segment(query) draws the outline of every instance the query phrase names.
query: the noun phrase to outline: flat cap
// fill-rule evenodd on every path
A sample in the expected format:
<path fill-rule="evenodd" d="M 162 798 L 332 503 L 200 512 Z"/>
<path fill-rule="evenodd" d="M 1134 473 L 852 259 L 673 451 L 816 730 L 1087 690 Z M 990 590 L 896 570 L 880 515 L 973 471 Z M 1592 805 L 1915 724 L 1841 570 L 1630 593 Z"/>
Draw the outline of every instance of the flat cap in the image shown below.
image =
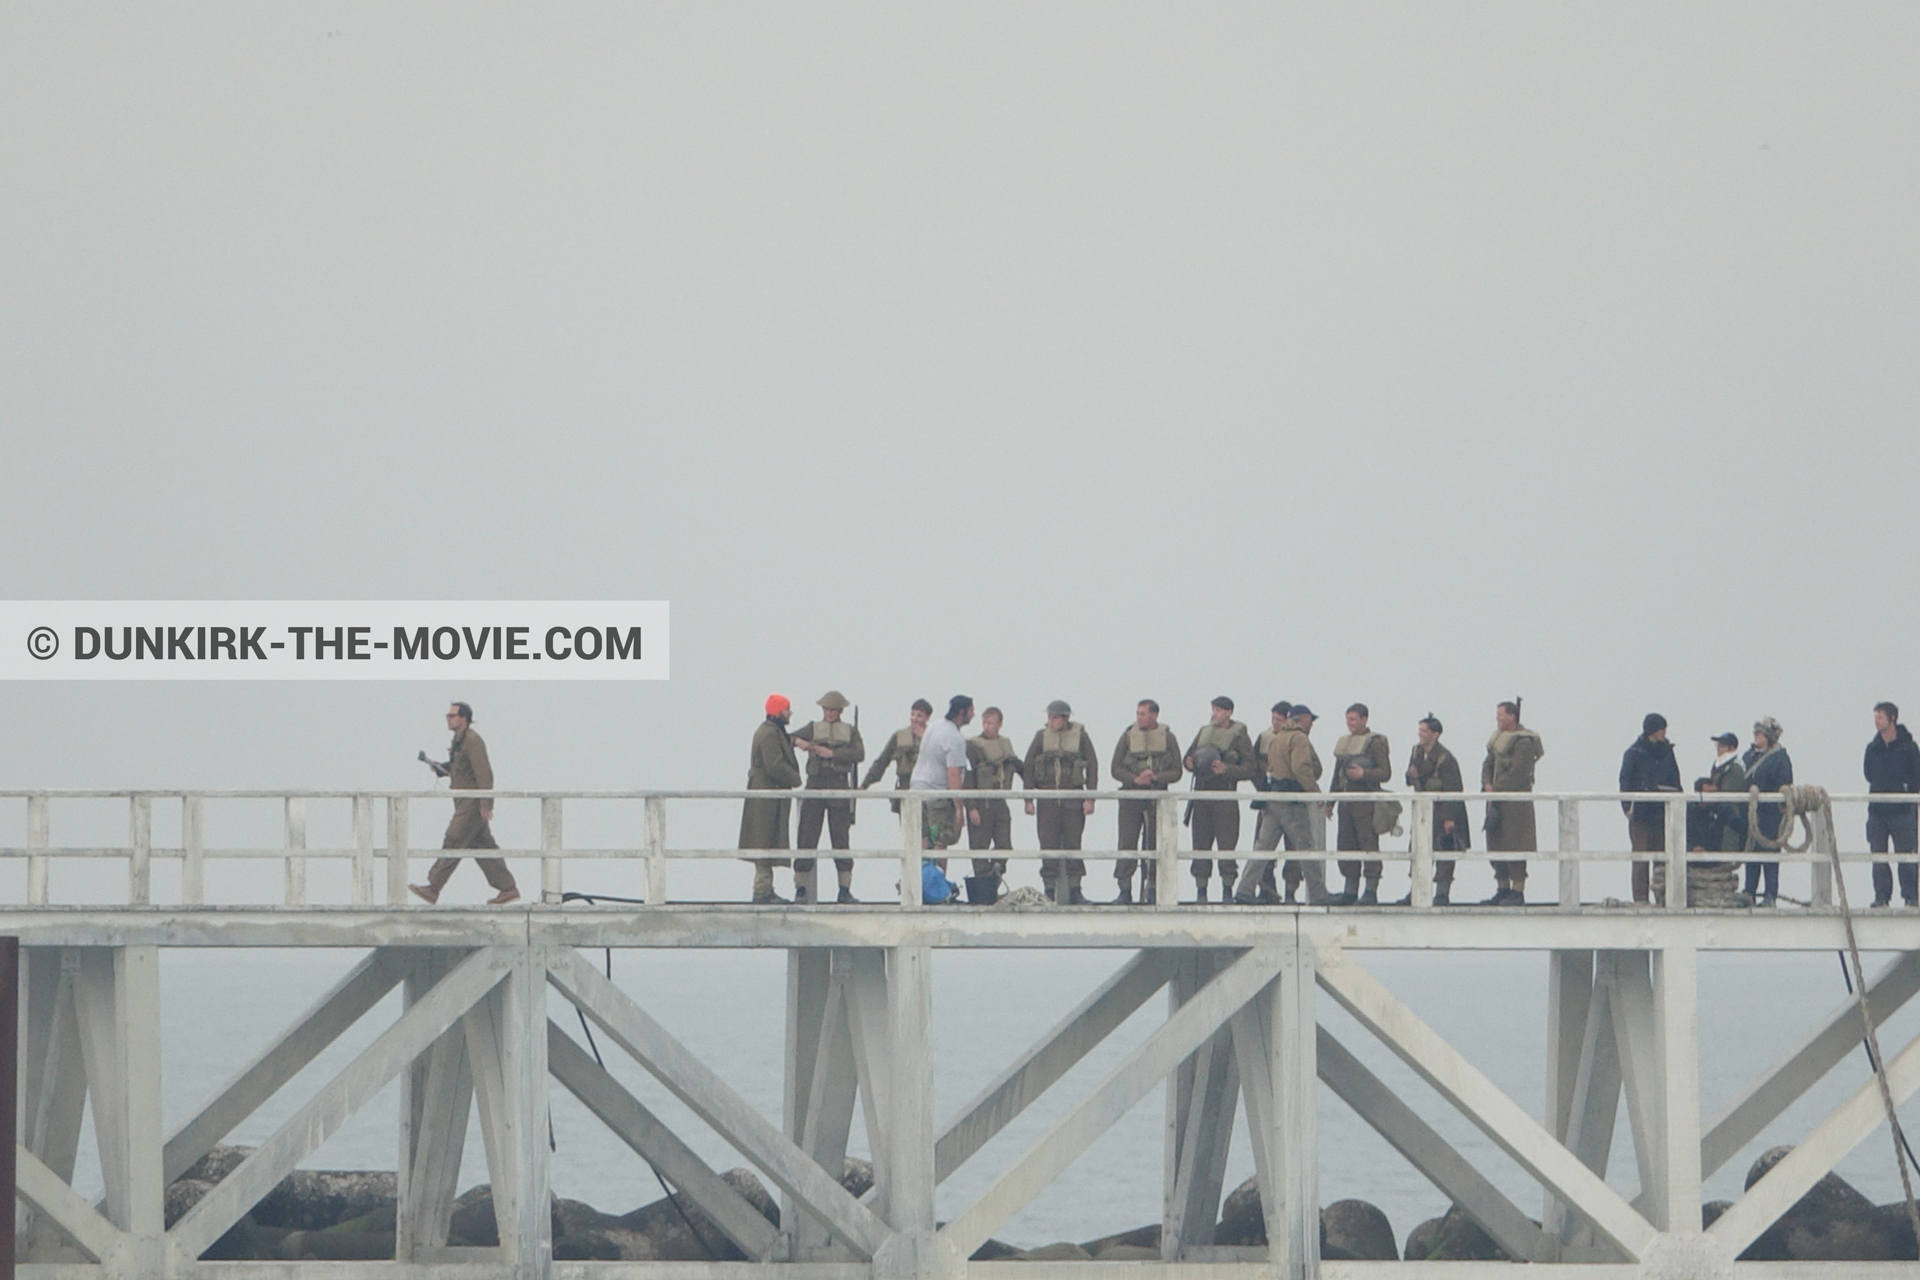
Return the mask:
<path fill-rule="evenodd" d="M 1056 699 L 1049 703 L 1046 710 L 1049 716 L 1059 716 L 1068 717 L 1073 713 L 1070 704 L 1064 700 Z"/>
<path fill-rule="evenodd" d="M 836 690 L 829 690 L 817 700 L 817 705 L 824 709 L 844 709 L 850 705 L 848 700 L 843 694 Z"/>

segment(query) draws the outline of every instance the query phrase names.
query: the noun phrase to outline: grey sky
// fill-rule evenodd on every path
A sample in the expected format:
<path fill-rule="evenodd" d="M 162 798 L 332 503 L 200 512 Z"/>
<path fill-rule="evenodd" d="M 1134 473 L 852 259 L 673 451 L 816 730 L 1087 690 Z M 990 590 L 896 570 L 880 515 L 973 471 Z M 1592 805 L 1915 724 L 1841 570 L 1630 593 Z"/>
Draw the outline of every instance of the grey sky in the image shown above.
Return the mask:
<path fill-rule="evenodd" d="M 4 785 L 404 785 L 451 695 L 474 701 L 505 786 L 738 786 L 763 695 L 845 689 L 874 740 L 920 695 L 999 702 L 1023 742 L 1050 697 L 1067 696 L 1105 748 L 1144 695 L 1185 735 L 1224 690 L 1257 726 L 1280 695 L 1331 713 L 1362 698 L 1401 753 L 1429 709 L 1472 769 L 1498 699 L 1520 693 L 1547 743 L 1541 786 L 1606 788 L 1646 709 L 1670 715 L 1689 779 L 1707 763 L 1707 734 L 1777 714 L 1805 779 L 1854 790 L 1875 699 L 1914 703 L 1915 556 L 1907 508 L 1916 460 L 1920 15 L 1910 6 L 1467 6 L 467 7 L 22 5 L 0 13 L 0 405 L 8 473 L 0 593 L 17 598 L 669 598 L 674 606 L 674 678 L 668 685 L 14 686 L 0 691 Z"/>

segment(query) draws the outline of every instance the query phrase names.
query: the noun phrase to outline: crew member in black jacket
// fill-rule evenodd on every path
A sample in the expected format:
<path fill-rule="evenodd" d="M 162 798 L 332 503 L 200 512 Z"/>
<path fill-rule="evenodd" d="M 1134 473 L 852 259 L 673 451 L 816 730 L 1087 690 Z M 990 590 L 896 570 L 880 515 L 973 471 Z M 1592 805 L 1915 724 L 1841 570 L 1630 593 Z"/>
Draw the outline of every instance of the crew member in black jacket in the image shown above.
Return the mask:
<path fill-rule="evenodd" d="M 1667 739 L 1667 720 L 1656 712 L 1643 717 L 1643 733 L 1624 753 L 1619 778 L 1619 790 L 1630 793 L 1679 792 L 1681 788 L 1680 773 L 1672 745 Z M 1621 802 L 1629 821 L 1630 848 L 1636 852 L 1665 852 L 1665 805 L 1650 801 Z M 1635 904 L 1650 904 L 1650 861 L 1637 860 L 1632 863 L 1632 894 Z"/>
<path fill-rule="evenodd" d="M 1899 723 L 1899 709 L 1893 702 L 1881 702 L 1874 707 L 1875 734 L 1866 747 L 1863 769 L 1871 793 L 1920 793 L 1920 748 L 1906 726 Z M 1885 855 L 1890 841 L 1894 853 L 1914 853 L 1919 846 L 1920 818 L 1911 804 L 1869 804 L 1866 830 L 1871 852 Z M 1898 867 L 1901 896 L 1906 907 L 1920 906 L 1920 865 L 1903 861 Z M 1893 872 L 1885 861 L 1875 861 L 1872 870 L 1874 892 L 1873 907 L 1890 906 Z"/>

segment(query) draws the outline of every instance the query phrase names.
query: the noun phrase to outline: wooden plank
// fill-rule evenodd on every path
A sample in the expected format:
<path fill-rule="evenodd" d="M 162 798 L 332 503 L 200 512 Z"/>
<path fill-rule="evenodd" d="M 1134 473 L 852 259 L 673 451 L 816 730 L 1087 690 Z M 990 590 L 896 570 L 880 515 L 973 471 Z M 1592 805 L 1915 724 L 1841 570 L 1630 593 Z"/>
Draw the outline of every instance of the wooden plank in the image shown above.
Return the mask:
<path fill-rule="evenodd" d="M 1129 958 L 1113 975 L 1042 1036 L 949 1121 L 936 1146 L 935 1175 L 942 1182 L 1145 1004 L 1169 980 L 1175 958 L 1155 951 L 1140 951 Z"/>
<path fill-rule="evenodd" d="M 1314 949 L 1301 944 L 1284 954 L 1282 967 L 1267 995 L 1252 1002 L 1264 1006 L 1263 1015 L 1268 1041 L 1270 1078 L 1274 1110 L 1273 1147 L 1269 1157 L 1281 1189 L 1283 1234 L 1269 1231 L 1270 1259 L 1292 1276 L 1312 1280 L 1319 1275 L 1321 1250 L 1318 1175 L 1317 1013 L 1315 1008 Z"/>
<path fill-rule="evenodd" d="M 1653 1192 L 1654 1223 L 1670 1233 L 1698 1231 L 1701 1197 L 1698 998 L 1697 955 L 1692 947 L 1669 947 L 1652 954 L 1656 1079 L 1653 1099 L 1659 1143 L 1655 1182 L 1642 1185 Z"/>
<path fill-rule="evenodd" d="M 571 950 L 556 951 L 549 974 L 553 984 L 624 1049 L 776 1184 L 826 1223 L 836 1238 L 869 1259 L 891 1233 L 886 1224 L 846 1191 L 836 1176 L 828 1174 L 624 994 Z"/>
<path fill-rule="evenodd" d="M 1215 1032 L 1192 1059 L 1192 1077 L 1162 1230 L 1162 1252 L 1164 1261 L 1179 1261 L 1188 1247 L 1213 1245 L 1221 1202 L 1226 1162 L 1237 1112 L 1239 1081 L 1230 1032 Z"/>
<path fill-rule="evenodd" d="M 316 1058 L 406 976 L 411 963 L 403 950 L 383 947 L 368 954 L 295 1020 L 293 1024 L 236 1074 L 194 1115 L 165 1141 L 164 1176 L 169 1183 L 179 1177 Z"/>
<path fill-rule="evenodd" d="M 901 1234 L 926 1234 L 934 1231 L 936 1186 L 931 1032 L 932 1010 L 932 949 L 925 946 L 892 947 L 887 958 L 888 1027 L 893 1075 L 885 1137 L 888 1153 L 887 1221 Z"/>
<path fill-rule="evenodd" d="M 764 1262 L 770 1257 L 779 1231 L 756 1209 L 555 1023 L 548 1021 L 548 1067 L 553 1076 L 616 1135 L 678 1189 L 680 1195 L 709 1218 L 751 1259 Z"/>
<path fill-rule="evenodd" d="M 1452 1047 L 1336 946 L 1326 946 L 1319 958 L 1320 984 L 1326 991 L 1518 1163 L 1595 1226 L 1600 1233 L 1637 1261 L 1657 1233 L 1654 1227 Z"/>
<path fill-rule="evenodd" d="M 424 996 L 188 1212 L 170 1232 L 175 1263 L 190 1264 L 385 1085 L 455 1023 L 499 982 L 508 961 L 491 950 L 474 952 Z"/>
<path fill-rule="evenodd" d="M 410 1100 L 413 1114 L 412 1154 L 407 1164 L 406 1191 L 399 1204 L 397 1233 L 403 1261 L 447 1243 L 472 1108 L 473 1082 L 464 1026 L 458 1026 L 438 1038 L 426 1054 L 423 1071 L 418 1063 L 410 1065 L 409 1076 L 418 1071 L 421 1085 Z"/>
<path fill-rule="evenodd" d="M 1524 1260 L 1532 1256 L 1539 1228 L 1389 1086 L 1382 1081 L 1329 1032 L 1320 1027 L 1317 1036 L 1319 1078 L 1444 1195 L 1468 1214 L 1513 1258 Z"/>
<path fill-rule="evenodd" d="M 1201 989 L 1095 1088 L 1079 1101 L 1039 1142 L 994 1181 L 979 1198 L 940 1232 L 960 1258 L 971 1254 L 1161 1080 L 1274 978 L 1283 963 L 1280 950 L 1258 947 L 1246 953 Z"/>

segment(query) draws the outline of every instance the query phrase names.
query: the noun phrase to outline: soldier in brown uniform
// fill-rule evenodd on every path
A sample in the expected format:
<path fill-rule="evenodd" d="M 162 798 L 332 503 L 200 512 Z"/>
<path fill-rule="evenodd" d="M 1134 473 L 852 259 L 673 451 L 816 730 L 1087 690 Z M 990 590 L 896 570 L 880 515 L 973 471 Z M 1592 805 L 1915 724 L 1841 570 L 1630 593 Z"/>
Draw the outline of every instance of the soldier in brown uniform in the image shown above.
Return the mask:
<path fill-rule="evenodd" d="M 842 717 L 849 700 L 836 690 L 830 690 L 817 701 L 823 716 L 792 732 L 791 740 L 805 755 L 806 788 L 812 790 L 853 790 L 856 767 L 866 755 L 858 727 L 845 723 Z M 816 850 L 824 821 L 833 849 L 850 849 L 850 829 L 854 819 L 851 800 L 801 799 L 795 848 Z M 796 901 L 805 901 L 813 884 L 814 858 L 796 858 L 793 863 Z M 839 903 L 848 904 L 856 902 L 850 886 L 855 862 L 849 858 L 836 858 Z"/>
<path fill-rule="evenodd" d="M 1545 754 L 1539 735 L 1521 725 L 1519 699 L 1497 705 L 1495 734 L 1490 738 L 1481 776 L 1483 792 L 1527 792 L 1533 789 L 1536 762 Z M 1488 802 L 1486 822 L 1489 852 L 1529 852 L 1538 849 L 1534 808 L 1531 801 Z M 1493 861 L 1497 890 L 1487 905 L 1523 906 L 1528 863 L 1523 859 Z"/>
<path fill-rule="evenodd" d="M 445 717 L 453 733 L 450 756 L 445 766 L 429 761 L 437 775 L 449 777 L 451 790 L 492 790 L 494 779 L 485 743 L 472 728 L 472 711 L 468 703 L 456 702 L 451 705 Z M 492 800 L 455 800 L 454 815 L 443 837 L 443 849 L 498 849 L 490 830 Z M 516 882 L 503 858 L 477 858 L 486 882 L 497 891 L 488 904 L 502 906 L 519 898 Z M 411 891 L 429 903 L 435 903 L 460 861 L 455 857 L 441 857 L 431 866 L 426 885 L 409 885 Z"/>
<path fill-rule="evenodd" d="M 1091 790 L 1098 775 L 1098 755 L 1082 725 L 1070 720 L 1071 706 L 1062 699 L 1048 704 L 1046 727 L 1036 733 L 1024 760 L 1023 775 L 1029 787 L 1041 790 Z M 1079 802 L 1067 800 L 1026 801 L 1026 813 L 1037 816 L 1039 844 L 1042 850 L 1080 850 L 1085 820 L 1094 810 L 1094 800 Z M 1043 859 L 1041 874 L 1048 899 L 1074 905 L 1086 903 L 1080 886 L 1086 870 L 1083 859 Z"/>
<path fill-rule="evenodd" d="M 765 702 L 765 720 L 756 730 L 752 741 L 747 790 L 787 790 L 801 785 L 802 777 L 797 758 L 786 728 L 791 715 L 791 701 L 781 694 L 772 694 Z M 744 802 L 738 847 L 742 849 L 788 849 L 791 799 L 783 795 L 776 799 L 751 799 Z M 756 905 L 786 902 L 773 891 L 772 868 L 788 865 L 787 858 L 756 858 L 752 900 Z"/>
<path fill-rule="evenodd" d="M 1444 725 L 1430 713 L 1418 724 L 1418 742 L 1411 755 L 1406 775 L 1409 786 L 1416 792 L 1460 793 L 1465 789 L 1458 760 L 1440 741 Z M 1470 849 L 1470 828 L 1466 805 L 1460 801 L 1442 801 L 1434 803 L 1432 818 L 1432 846 L 1435 852 L 1458 852 Z M 1438 858 L 1435 863 L 1433 903 L 1437 906 L 1449 906 L 1456 861 Z M 1400 905 L 1411 905 L 1411 894 Z"/>
<path fill-rule="evenodd" d="M 1245 725 L 1231 718 L 1235 705 L 1232 699 L 1223 695 L 1212 700 L 1209 723 L 1198 731 L 1182 762 L 1192 777 L 1193 791 L 1235 792 L 1239 783 L 1256 775 L 1255 750 Z M 1225 852 L 1236 850 L 1240 826 L 1240 809 L 1237 801 L 1190 801 L 1189 818 L 1193 851 L 1197 853 L 1215 849 Z M 1192 864 L 1197 903 L 1207 903 L 1213 864 L 1211 859 L 1196 858 Z M 1239 864 L 1231 858 L 1221 858 L 1222 902 L 1230 901 Z"/>
<path fill-rule="evenodd" d="M 1357 702 L 1348 708 L 1345 715 L 1347 731 L 1335 745 L 1336 766 L 1329 790 L 1335 792 L 1377 792 L 1392 775 L 1390 749 L 1386 736 L 1368 730 L 1369 709 Z M 1376 803 L 1347 801 L 1338 804 L 1337 850 L 1379 852 L 1379 836 L 1375 826 Z M 1331 897 L 1329 905 L 1378 905 L 1378 888 L 1384 864 L 1378 859 L 1357 860 L 1343 859 L 1337 864 L 1346 882 L 1342 892 Z M 1362 875 L 1365 879 L 1364 892 L 1360 892 Z"/>
<path fill-rule="evenodd" d="M 1136 705 L 1136 724 L 1122 734 L 1115 747 L 1110 766 L 1111 776 L 1126 790 L 1164 791 L 1183 774 L 1182 756 L 1176 734 L 1158 723 L 1159 703 L 1147 698 Z M 1156 801 L 1150 800 L 1122 800 L 1119 805 L 1117 848 L 1126 852 L 1157 849 Z M 1116 860 L 1115 874 L 1118 890 L 1114 903 L 1128 905 L 1134 903 L 1132 879 L 1140 864 L 1138 859 L 1124 858 Z M 1153 903 L 1156 898 L 1157 885 L 1152 870 L 1143 877 L 1141 903 Z"/>
<path fill-rule="evenodd" d="M 967 741 L 970 770 L 967 789 L 1010 790 L 1014 777 L 1023 777 L 1024 764 L 1010 740 L 1001 735 L 1004 718 L 1001 709 L 989 706 L 981 714 L 982 733 Z M 971 850 L 1012 850 L 1011 813 L 1006 800 L 973 800 L 968 807 L 968 843 Z M 974 877 L 1003 876 L 1007 868 L 1006 858 L 972 858 L 972 868 Z"/>
<path fill-rule="evenodd" d="M 1257 825 L 1254 848 L 1258 853 L 1276 850 L 1284 834 L 1289 852 L 1319 848 L 1325 838 L 1316 838 L 1311 804 L 1276 797 L 1318 792 L 1322 765 L 1307 736 L 1315 717 L 1307 707 L 1295 704 L 1284 717 L 1277 703 L 1273 712 L 1273 728 L 1266 737 L 1267 751 L 1264 767 L 1269 794 Z M 1289 859 L 1282 870 L 1287 902 L 1292 902 L 1303 878 L 1308 882 L 1307 901 L 1314 905 L 1327 903 L 1322 860 Z M 1253 858 L 1244 867 L 1234 893 L 1235 904 L 1258 903 L 1261 881 L 1271 866 L 1272 858 Z"/>
<path fill-rule="evenodd" d="M 933 712 L 932 704 L 923 698 L 915 700 L 911 707 L 909 725 L 891 735 L 871 764 L 861 784 L 861 789 L 868 789 L 881 779 L 890 763 L 895 769 L 895 791 L 910 790 L 911 775 L 918 758 L 921 740 L 925 733 Z M 896 798 L 890 802 L 893 813 L 900 813 L 900 801 Z"/>

